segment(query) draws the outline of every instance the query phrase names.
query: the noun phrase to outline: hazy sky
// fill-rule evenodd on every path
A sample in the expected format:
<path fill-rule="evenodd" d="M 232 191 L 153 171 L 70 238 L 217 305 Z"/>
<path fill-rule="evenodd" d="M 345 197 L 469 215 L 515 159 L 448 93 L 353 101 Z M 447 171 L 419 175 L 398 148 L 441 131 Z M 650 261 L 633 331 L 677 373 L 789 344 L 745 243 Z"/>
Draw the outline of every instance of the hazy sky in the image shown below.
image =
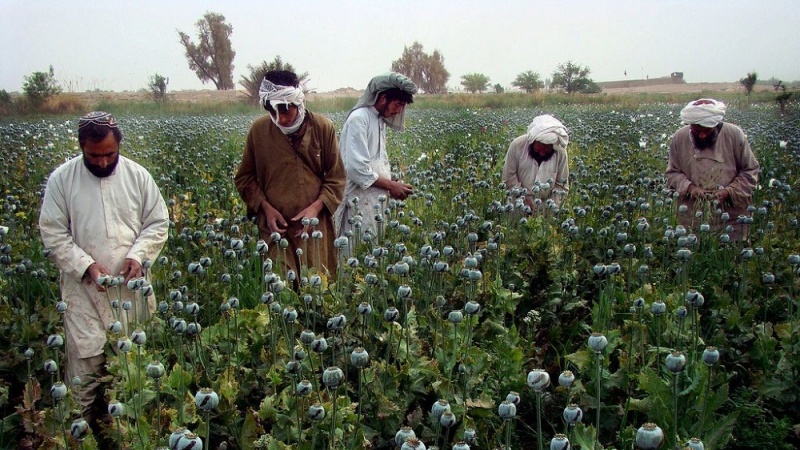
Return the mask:
<path fill-rule="evenodd" d="M 800 3 L 796 0 L 728 1 L 668 0 L 566 0 L 562 1 L 450 0 L 205 1 L 175 0 L 104 1 L 84 0 L 0 0 L 0 90 L 20 91 L 26 75 L 52 66 L 65 91 L 102 90 L 137 90 L 145 87 L 155 72 L 169 78 L 169 90 L 214 89 L 213 83 L 203 85 L 188 65 L 176 30 L 187 32 L 196 40 L 195 22 L 207 11 L 221 13 L 233 27 L 234 77 L 236 84 L 248 67 L 279 55 L 301 72 L 310 72 L 310 87 L 325 92 L 344 87 L 363 89 L 371 76 L 388 71 L 405 47 L 419 40 L 427 54 L 438 48 L 451 75 L 448 86 L 457 87 L 463 74 L 479 72 L 507 88 L 519 72 L 533 70 L 548 79 L 558 64 L 571 60 L 590 67 L 594 81 L 629 79 L 666 76 L 675 71 L 683 71 L 687 82 L 734 82 L 755 69 L 761 79 L 774 77 L 788 81 L 800 80 L 800 25 Z"/>

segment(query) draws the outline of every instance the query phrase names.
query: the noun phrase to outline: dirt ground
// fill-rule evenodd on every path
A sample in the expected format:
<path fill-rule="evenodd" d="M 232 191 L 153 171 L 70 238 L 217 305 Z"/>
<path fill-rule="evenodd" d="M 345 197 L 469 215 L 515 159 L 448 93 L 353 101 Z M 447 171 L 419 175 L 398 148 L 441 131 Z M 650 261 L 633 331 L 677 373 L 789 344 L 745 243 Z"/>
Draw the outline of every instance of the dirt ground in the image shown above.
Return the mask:
<path fill-rule="evenodd" d="M 666 93 L 721 92 L 743 92 L 740 83 L 700 83 L 672 84 L 618 88 L 605 88 L 602 93 L 613 94 Z M 238 90 L 219 91 L 209 89 L 207 90 L 192 90 L 172 91 L 168 93 L 170 101 L 194 103 L 219 102 L 236 102 L 245 100 L 247 96 L 244 91 Z M 95 103 L 102 100 L 123 101 L 149 100 L 148 94 L 143 91 L 127 92 L 90 92 L 76 93 L 91 103 Z M 307 99 L 312 100 L 337 97 L 350 97 L 355 98 L 361 95 L 362 91 L 350 87 L 328 92 L 307 94 Z M 757 86 L 755 90 L 769 90 L 770 86 Z"/>

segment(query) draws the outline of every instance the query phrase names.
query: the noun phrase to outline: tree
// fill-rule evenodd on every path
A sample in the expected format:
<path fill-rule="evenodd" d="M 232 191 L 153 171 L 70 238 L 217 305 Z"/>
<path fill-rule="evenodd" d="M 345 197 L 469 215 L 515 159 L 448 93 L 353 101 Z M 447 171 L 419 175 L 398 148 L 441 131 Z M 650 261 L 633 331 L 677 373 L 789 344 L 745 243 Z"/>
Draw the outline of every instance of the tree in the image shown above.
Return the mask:
<path fill-rule="evenodd" d="M 530 70 L 528 70 L 517 75 L 516 79 L 511 83 L 511 85 L 523 90 L 527 93 L 533 92 L 543 88 L 544 84 L 541 79 L 539 74 Z"/>
<path fill-rule="evenodd" d="M 199 79 L 204 83 L 211 81 L 215 84 L 217 90 L 234 89 L 233 74 L 235 52 L 232 48 L 230 39 L 233 29 L 231 25 L 227 24 L 223 15 L 211 12 L 207 12 L 196 24 L 198 35 L 198 43 L 194 43 L 188 34 L 178 30 L 181 42 L 186 51 L 186 56 L 191 70 L 195 71 Z"/>
<path fill-rule="evenodd" d="M 157 73 L 155 75 L 151 76 L 148 85 L 148 89 L 150 93 L 152 99 L 158 103 L 167 102 L 167 86 L 169 82 L 169 79 L 162 76 Z"/>
<path fill-rule="evenodd" d="M 471 93 L 481 92 L 488 89 L 490 79 L 483 74 L 477 73 L 470 73 L 462 76 L 461 83 L 465 90 L 469 91 Z"/>
<path fill-rule="evenodd" d="M 792 95 L 792 92 L 787 92 L 786 85 L 780 80 L 772 86 L 776 92 L 779 92 L 775 99 L 776 102 L 779 106 L 781 114 L 785 114 L 786 106 L 788 102 Z"/>
<path fill-rule="evenodd" d="M 265 60 L 257 66 L 247 65 L 249 76 L 242 75 L 239 83 L 245 90 L 248 97 L 255 103 L 259 103 L 259 90 L 264 76 L 268 71 L 277 70 L 283 70 L 296 73 L 301 81 L 308 78 L 308 71 L 298 75 L 293 66 L 289 63 L 284 63 L 278 54 L 271 62 Z M 303 88 L 305 92 L 305 86 Z"/>
<path fill-rule="evenodd" d="M 505 89 L 504 88 L 501 84 L 497 83 L 494 85 L 494 89 L 495 93 L 500 94 L 504 93 Z"/>
<path fill-rule="evenodd" d="M 55 79 L 53 66 L 51 65 L 48 72 L 34 72 L 29 76 L 24 77 L 25 81 L 23 85 L 23 91 L 33 106 L 38 107 L 48 98 L 54 95 L 61 93 L 61 89 Z"/>
<path fill-rule="evenodd" d="M 444 58 L 438 50 L 434 50 L 431 56 L 425 53 L 421 44 L 415 41 L 411 47 L 405 47 L 402 55 L 399 59 L 392 62 L 391 70 L 395 72 L 401 73 L 410 78 L 423 92 L 431 94 L 445 93 L 447 90 L 446 85 L 450 75 L 444 66 Z"/>
<path fill-rule="evenodd" d="M 749 72 L 746 77 L 739 80 L 739 82 L 744 88 L 748 97 L 749 97 L 757 81 L 757 76 L 756 72 Z"/>
<path fill-rule="evenodd" d="M 568 61 L 557 66 L 556 70 L 552 75 L 552 88 L 560 89 L 569 94 L 576 92 L 583 93 L 595 93 L 600 92 L 600 88 L 594 81 L 589 78 L 590 70 L 589 66 L 583 67 L 570 61 Z"/>

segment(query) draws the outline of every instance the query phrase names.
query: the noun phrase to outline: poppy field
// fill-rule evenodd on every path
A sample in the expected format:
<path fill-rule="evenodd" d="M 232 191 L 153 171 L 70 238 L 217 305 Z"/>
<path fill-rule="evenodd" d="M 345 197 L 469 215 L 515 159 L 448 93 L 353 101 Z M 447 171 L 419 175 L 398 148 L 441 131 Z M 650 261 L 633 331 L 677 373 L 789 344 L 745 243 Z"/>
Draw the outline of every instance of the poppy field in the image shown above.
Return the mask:
<path fill-rule="evenodd" d="M 680 125 L 680 104 L 644 103 L 635 109 L 596 105 L 487 109 L 408 109 L 406 133 L 387 133 L 387 148 L 397 176 L 415 187 L 410 199 L 363 206 L 362 213 L 379 215 L 382 226 L 376 233 L 337 237 L 339 268 L 334 274 L 303 266 L 301 273 L 282 273 L 279 262 L 265 259 L 266 248 L 282 245 L 280 235 L 262 241 L 233 184 L 247 130 L 258 114 L 175 116 L 115 114 L 125 135 L 120 152 L 149 169 L 167 201 L 171 220 L 168 240 L 159 258 L 145 263 L 149 279 L 123 285 L 111 278 L 107 295 L 118 320 L 108 326 L 106 441 L 121 449 L 382 449 L 703 448 L 796 448 L 800 442 L 800 115 L 794 107 L 784 116 L 771 104 L 730 106 L 725 120 L 743 127 L 762 168 L 750 215 L 737 218 L 750 234 L 744 242 L 708 225 L 719 212 L 712 202 L 695 214 L 692 228 L 678 227 L 677 197 L 664 178 L 670 136 Z M 37 223 L 44 185 L 52 169 L 78 153 L 75 118 L 2 119 L 0 128 L 0 449 L 99 448 L 71 392 L 81 380 L 65 380 L 66 350 L 57 271 L 41 244 Z M 500 176 L 507 146 L 542 112 L 557 116 L 569 129 L 570 191 L 560 208 L 545 200 L 526 211 L 519 192 L 504 189 Z M 157 296 L 154 313 L 117 299 L 123 288 Z M 314 252 L 321 235 L 311 232 L 302 253 Z M 345 112 L 327 114 L 341 130 Z"/>

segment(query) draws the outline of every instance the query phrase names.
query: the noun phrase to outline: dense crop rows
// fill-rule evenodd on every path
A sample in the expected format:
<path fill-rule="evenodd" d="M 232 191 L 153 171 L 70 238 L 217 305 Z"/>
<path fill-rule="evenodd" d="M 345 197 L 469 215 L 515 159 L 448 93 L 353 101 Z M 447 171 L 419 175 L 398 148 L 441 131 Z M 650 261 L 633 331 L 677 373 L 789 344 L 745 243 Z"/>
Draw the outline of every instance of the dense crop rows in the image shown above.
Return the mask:
<path fill-rule="evenodd" d="M 173 227 L 165 250 L 149 269 L 159 305 L 156 315 L 109 334 L 110 410 L 119 415 L 108 431 L 128 448 L 157 448 L 181 437 L 173 431 L 185 426 L 214 449 L 227 442 L 228 448 L 391 448 L 397 435 L 415 434 L 428 448 L 537 448 L 563 432 L 573 445 L 630 448 L 644 423 L 656 423 L 671 447 L 699 437 L 709 449 L 725 446 L 791 448 L 798 443 L 800 376 L 798 305 L 800 116 L 779 116 L 770 105 L 731 110 L 725 119 L 743 127 L 763 168 L 745 242 L 728 241 L 725 234 L 703 226 L 716 209 L 711 204 L 691 230 L 676 226 L 677 205 L 663 178 L 669 137 L 679 125 L 678 105 L 647 104 L 634 111 L 574 105 L 553 110 L 410 110 L 408 132 L 389 135 L 389 149 L 398 175 L 415 186 L 415 194 L 405 202 L 386 201 L 376 209 L 386 227 L 375 236 L 339 240 L 341 259 L 338 273 L 280 274 L 262 260 L 262 244 L 231 182 L 252 116 L 204 117 L 118 117 L 125 136 L 122 152 L 148 167 L 168 200 Z M 0 211 L 0 299 L 0 448 L 96 447 L 92 436 L 79 443 L 68 434 L 82 431 L 68 387 L 59 383 L 65 364 L 56 270 L 44 255 L 36 225 L 45 177 L 66 158 L 78 153 L 74 122 L 63 119 L 0 122 Z M 526 216 L 500 184 L 500 171 L 507 146 L 536 114 L 555 113 L 570 128 L 571 192 L 560 210 L 543 203 L 537 215 Z M 292 275 L 301 278 L 300 293 L 288 289 Z M 339 128 L 345 115 L 331 115 Z M 314 251 L 315 239 L 309 237 L 307 251 Z"/>

